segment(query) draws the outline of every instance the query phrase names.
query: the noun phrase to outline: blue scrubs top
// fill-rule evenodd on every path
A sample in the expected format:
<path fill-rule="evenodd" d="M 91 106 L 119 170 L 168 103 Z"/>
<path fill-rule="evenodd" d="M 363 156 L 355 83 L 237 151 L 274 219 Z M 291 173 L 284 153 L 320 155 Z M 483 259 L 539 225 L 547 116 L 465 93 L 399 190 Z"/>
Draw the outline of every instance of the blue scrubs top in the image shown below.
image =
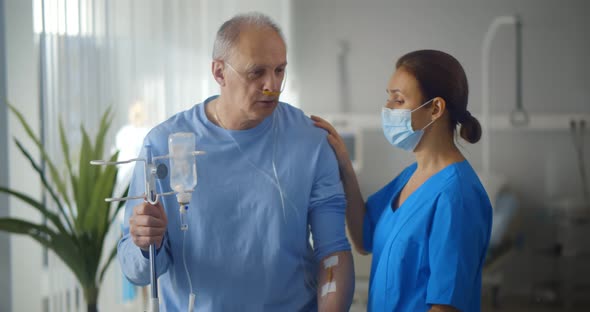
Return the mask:
<path fill-rule="evenodd" d="M 363 231 L 364 249 L 373 253 L 369 293 L 369 311 L 428 311 L 433 304 L 450 305 L 461 311 L 480 311 L 481 283 L 481 273 L 490 237 L 492 218 L 492 209 L 489 199 L 474 170 L 466 160 L 449 165 L 431 177 L 407 198 L 399 208 L 393 210 L 391 206 L 416 169 L 416 164 L 409 166 L 396 178 L 368 199 Z"/>

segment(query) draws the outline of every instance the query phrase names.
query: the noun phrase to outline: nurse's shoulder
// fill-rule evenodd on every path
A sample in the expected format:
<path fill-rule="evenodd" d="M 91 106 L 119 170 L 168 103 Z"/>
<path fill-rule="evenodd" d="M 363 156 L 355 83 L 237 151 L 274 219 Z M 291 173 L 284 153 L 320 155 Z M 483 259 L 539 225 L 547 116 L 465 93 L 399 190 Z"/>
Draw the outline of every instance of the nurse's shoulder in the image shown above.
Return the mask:
<path fill-rule="evenodd" d="M 458 213 L 478 219 L 485 219 L 491 210 L 491 205 L 488 197 L 476 173 L 467 160 L 453 164 L 448 171 L 443 183 L 439 185 L 440 189 L 438 202 L 446 209 L 454 210 L 454 213 Z M 443 208 L 439 206 L 437 209 Z"/>

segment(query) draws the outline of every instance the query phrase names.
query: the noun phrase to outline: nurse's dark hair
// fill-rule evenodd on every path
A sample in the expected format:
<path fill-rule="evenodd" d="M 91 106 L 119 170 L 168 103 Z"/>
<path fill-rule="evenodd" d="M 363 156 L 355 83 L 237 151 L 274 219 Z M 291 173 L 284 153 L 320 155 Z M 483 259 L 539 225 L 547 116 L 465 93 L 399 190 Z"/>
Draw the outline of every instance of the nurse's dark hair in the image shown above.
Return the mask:
<path fill-rule="evenodd" d="M 457 59 L 447 53 L 435 50 L 419 50 L 406 54 L 397 60 L 396 69 L 402 69 L 413 75 L 417 80 L 421 92 L 425 101 L 436 97 L 440 97 L 444 99 L 446 103 L 446 108 L 450 116 L 450 121 L 451 131 L 454 131 L 459 123 L 461 126 L 459 132 L 461 137 L 470 143 L 477 143 L 481 137 L 481 126 L 478 120 L 470 114 L 467 108 L 469 90 L 466 75 L 463 68 Z"/>

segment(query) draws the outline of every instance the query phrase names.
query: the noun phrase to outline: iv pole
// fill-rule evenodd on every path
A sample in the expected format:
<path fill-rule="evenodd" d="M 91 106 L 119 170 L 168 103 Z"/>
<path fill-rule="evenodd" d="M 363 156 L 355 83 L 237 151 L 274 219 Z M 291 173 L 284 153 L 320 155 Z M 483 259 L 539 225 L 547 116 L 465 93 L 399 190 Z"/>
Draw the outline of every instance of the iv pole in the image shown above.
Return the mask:
<path fill-rule="evenodd" d="M 156 264 L 156 246 L 153 242 L 149 247 L 150 275 L 150 280 L 151 294 L 149 312 L 159 312 L 158 286 Z M 156 172 L 152 169 L 155 169 L 152 158 L 151 147 L 150 145 L 146 145 L 146 162 L 145 166 L 146 186 L 146 201 L 152 204 L 156 204 L 158 201 L 158 196 L 155 190 L 155 176 Z"/>
<path fill-rule="evenodd" d="M 146 159 L 138 158 L 122 161 L 116 161 L 94 160 L 89 163 L 92 165 L 115 165 L 141 161 L 145 162 L 145 193 L 140 196 L 131 196 L 119 198 L 107 198 L 104 200 L 108 202 L 119 201 L 123 201 L 131 199 L 143 199 L 147 202 L 153 205 L 157 204 L 161 196 L 173 195 L 177 193 L 174 191 L 158 194 L 156 190 L 156 186 L 155 182 L 156 178 L 161 179 L 165 178 L 168 173 L 168 168 L 163 164 L 156 166 L 154 163 L 155 160 L 166 159 L 171 157 L 168 155 L 153 157 L 152 152 L 151 145 L 145 144 L 146 154 Z M 150 289 L 151 289 L 149 305 L 149 312 L 159 312 L 158 283 L 157 278 L 156 255 L 156 244 L 150 244 L 149 249 L 150 273 Z M 191 153 L 194 156 L 205 154 L 205 151 L 195 151 Z"/>

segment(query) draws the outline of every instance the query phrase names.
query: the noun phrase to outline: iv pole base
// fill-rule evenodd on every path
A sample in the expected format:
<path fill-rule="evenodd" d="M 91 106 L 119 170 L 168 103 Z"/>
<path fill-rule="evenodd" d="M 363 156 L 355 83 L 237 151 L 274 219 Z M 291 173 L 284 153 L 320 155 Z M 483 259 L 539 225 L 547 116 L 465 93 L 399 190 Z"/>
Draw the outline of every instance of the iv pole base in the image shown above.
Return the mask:
<path fill-rule="evenodd" d="M 148 312 L 159 312 L 159 299 L 157 298 L 150 298 L 149 304 L 149 308 Z"/>

